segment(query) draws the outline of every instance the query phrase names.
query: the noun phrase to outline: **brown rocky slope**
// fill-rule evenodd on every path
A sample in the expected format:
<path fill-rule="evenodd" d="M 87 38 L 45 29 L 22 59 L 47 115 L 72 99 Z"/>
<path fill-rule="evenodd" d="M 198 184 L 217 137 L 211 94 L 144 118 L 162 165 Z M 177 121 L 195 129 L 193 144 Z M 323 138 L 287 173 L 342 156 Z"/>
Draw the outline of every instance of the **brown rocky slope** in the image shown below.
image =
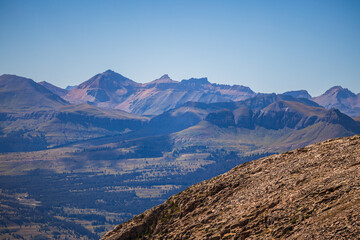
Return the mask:
<path fill-rule="evenodd" d="M 360 135 L 330 140 L 285 153 L 264 158 L 237 166 L 228 172 L 219 176 L 192 186 L 180 193 L 171 197 L 164 203 L 149 210 L 118 226 L 112 231 L 106 234 L 102 239 L 358 239 L 360 232 Z"/>

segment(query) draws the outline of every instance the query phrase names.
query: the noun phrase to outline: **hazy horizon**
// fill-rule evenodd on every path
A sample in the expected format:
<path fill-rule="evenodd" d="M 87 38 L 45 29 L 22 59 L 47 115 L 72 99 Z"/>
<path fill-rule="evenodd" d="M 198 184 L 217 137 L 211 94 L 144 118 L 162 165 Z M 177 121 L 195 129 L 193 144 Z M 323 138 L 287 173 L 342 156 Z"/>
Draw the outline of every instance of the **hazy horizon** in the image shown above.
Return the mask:
<path fill-rule="evenodd" d="M 152 81 L 167 73 L 173 79 L 179 81 L 193 77 L 206 77 L 212 83 L 245 85 L 257 92 L 273 92 L 280 93 L 291 90 L 305 89 L 313 96 L 318 96 L 331 87 L 339 85 L 356 93 L 360 92 L 360 10 L 360 2 L 356 1 L 227 1 L 223 2 L 209 1 L 105 1 L 14 1 L 0 0 L 0 30 L 3 36 L 0 42 L 0 74 L 14 74 L 30 78 L 38 82 L 46 81 L 60 87 L 79 84 L 98 73 L 111 69 L 135 81 L 143 83 Z"/>

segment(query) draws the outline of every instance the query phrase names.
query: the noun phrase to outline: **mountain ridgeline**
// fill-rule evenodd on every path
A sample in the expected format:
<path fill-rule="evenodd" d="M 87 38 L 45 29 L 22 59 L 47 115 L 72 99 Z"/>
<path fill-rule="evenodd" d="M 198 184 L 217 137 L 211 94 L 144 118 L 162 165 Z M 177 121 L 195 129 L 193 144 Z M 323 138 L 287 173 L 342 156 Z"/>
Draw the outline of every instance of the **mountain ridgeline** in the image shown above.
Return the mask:
<path fill-rule="evenodd" d="M 227 85 L 210 83 L 207 78 L 193 78 L 179 82 L 173 80 L 166 74 L 156 80 L 143 84 L 137 83 L 111 70 L 108 70 L 103 73 L 98 74 L 88 80 L 77 86 L 70 87 L 67 89 L 62 89 L 46 82 L 41 82 L 42 85 L 71 103 L 78 103 L 91 102 L 100 107 L 120 109 L 129 112 L 140 115 L 157 115 L 169 110 L 180 106 L 188 101 L 208 103 L 223 102 L 234 102 L 249 99 L 262 94 L 253 92 L 249 87 L 238 85 Z M 311 100 L 328 109 L 335 108 L 352 117 L 360 116 L 360 94 L 354 94 L 348 89 L 336 86 L 331 88 L 323 94 L 313 98 L 306 90 L 290 91 L 284 92 L 283 95 L 288 95 L 293 97 Z"/>
<path fill-rule="evenodd" d="M 157 115 L 163 112 L 179 106 L 189 101 L 203 102 L 205 103 L 235 101 L 241 100 L 257 95 L 250 89 L 243 86 L 234 86 L 211 84 L 206 78 L 183 80 L 179 82 L 172 80 L 167 74 L 158 79 L 146 84 L 139 84 L 115 72 L 109 70 L 97 75 L 81 84 L 68 92 L 64 98 L 70 102 L 75 103 L 81 103 L 87 101 L 92 102 L 101 107 L 120 109 L 129 112 L 140 115 Z"/>

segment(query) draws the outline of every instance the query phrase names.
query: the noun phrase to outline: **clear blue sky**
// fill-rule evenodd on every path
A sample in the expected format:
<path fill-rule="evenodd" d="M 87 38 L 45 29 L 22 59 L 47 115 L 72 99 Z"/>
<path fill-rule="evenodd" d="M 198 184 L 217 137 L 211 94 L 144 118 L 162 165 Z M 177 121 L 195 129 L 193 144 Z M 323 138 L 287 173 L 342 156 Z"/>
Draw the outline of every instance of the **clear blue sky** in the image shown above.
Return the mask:
<path fill-rule="evenodd" d="M 62 87 L 81 83 L 97 73 L 111 69 L 138 82 L 147 82 L 157 78 L 166 73 L 176 80 L 206 76 L 210 82 L 246 85 L 258 92 L 282 92 L 287 90 L 306 89 L 313 95 L 318 95 L 334 85 L 341 85 L 350 89 L 356 93 L 360 93 L 360 1 L 338 0 L 291 1 L 287 0 L 261 1 L 186 1 L 140 1 L 136 0 L 120 1 L 107 0 L 103 1 L 9 0 L 0 0 L 0 74 L 9 73 L 31 78 L 37 81 L 46 81 Z"/>

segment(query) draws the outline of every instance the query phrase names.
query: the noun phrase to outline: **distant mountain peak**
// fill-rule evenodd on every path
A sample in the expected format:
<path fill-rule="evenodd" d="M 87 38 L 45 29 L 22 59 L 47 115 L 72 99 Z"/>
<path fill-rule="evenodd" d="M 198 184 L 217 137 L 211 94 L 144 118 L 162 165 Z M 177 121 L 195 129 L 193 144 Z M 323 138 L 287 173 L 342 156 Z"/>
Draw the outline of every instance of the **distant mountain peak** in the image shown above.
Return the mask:
<path fill-rule="evenodd" d="M 326 91 L 323 95 L 336 95 L 337 98 L 341 98 L 356 97 L 356 94 L 355 94 L 348 89 L 341 86 L 335 86 Z"/>
<path fill-rule="evenodd" d="M 110 80 L 108 79 L 113 80 L 115 78 L 119 80 L 119 79 L 126 80 L 131 80 L 127 78 L 121 74 L 114 71 L 110 69 L 107 70 L 102 73 L 100 73 L 94 76 L 95 77 L 97 77 L 97 79 L 106 80 Z"/>
<path fill-rule="evenodd" d="M 87 81 L 93 82 L 97 82 L 95 81 L 102 82 L 112 82 L 117 81 L 115 82 L 130 83 L 135 83 L 135 82 L 128 78 L 127 78 L 120 74 L 116 72 L 109 69 L 104 72 L 96 75 Z"/>
<path fill-rule="evenodd" d="M 207 78 L 208 77 L 204 77 L 202 78 L 191 78 L 186 80 L 182 80 L 181 83 L 188 84 L 200 84 L 198 85 L 206 84 L 210 84 L 210 83 Z"/>
<path fill-rule="evenodd" d="M 154 84 L 156 85 L 162 83 L 177 83 L 177 81 L 172 80 L 169 76 L 168 74 L 165 74 L 163 75 L 159 78 L 150 82 L 145 84 L 147 86 L 153 86 Z"/>
<path fill-rule="evenodd" d="M 72 103 L 91 102 L 97 102 L 102 104 L 105 102 L 109 102 L 113 99 L 124 99 L 126 95 L 134 92 L 133 88 L 136 88 L 139 84 L 109 69 L 109 70 L 98 74 L 74 88 L 64 97 Z"/>
<path fill-rule="evenodd" d="M 165 74 L 163 75 L 158 79 L 157 79 L 152 82 L 176 82 L 170 78 L 168 74 Z"/>
<path fill-rule="evenodd" d="M 340 111 L 352 117 L 359 115 L 360 110 L 359 109 L 359 105 L 360 101 L 360 97 L 359 97 L 348 89 L 341 86 L 334 86 L 321 95 L 317 97 L 313 98 L 313 100 L 324 107 L 328 109 L 330 109 L 334 107 L 340 109 Z"/>
<path fill-rule="evenodd" d="M 162 79 L 160 80 L 165 79 L 171 79 L 168 74 L 166 74 L 162 75 L 159 79 Z"/>
<path fill-rule="evenodd" d="M 303 98 L 310 99 L 312 98 L 310 94 L 305 90 L 296 90 L 294 91 L 288 91 L 283 93 L 284 95 L 288 95 L 296 98 Z"/>
<path fill-rule="evenodd" d="M 343 90 L 345 89 L 341 86 L 340 85 L 332 87 L 327 91 L 334 91 L 339 90 Z"/>
<path fill-rule="evenodd" d="M 114 70 L 109 69 L 104 72 L 105 73 L 117 73 L 113 71 Z"/>

